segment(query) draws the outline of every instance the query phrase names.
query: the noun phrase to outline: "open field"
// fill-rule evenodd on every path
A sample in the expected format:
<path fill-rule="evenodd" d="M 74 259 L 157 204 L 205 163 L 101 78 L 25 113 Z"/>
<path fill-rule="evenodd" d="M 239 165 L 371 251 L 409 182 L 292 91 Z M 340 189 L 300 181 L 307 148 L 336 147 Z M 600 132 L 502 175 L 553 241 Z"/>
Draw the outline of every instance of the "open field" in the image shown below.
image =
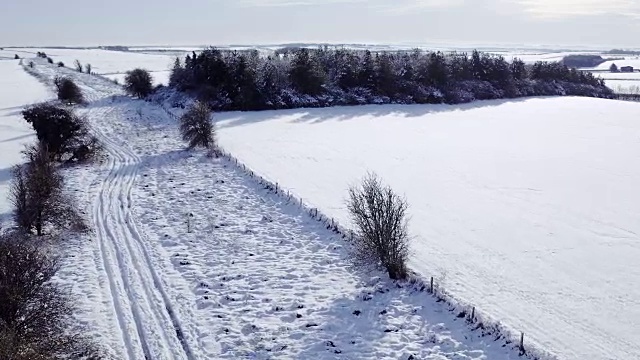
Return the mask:
<path fill-rule="evenodd" d="M 158 104 L 125 96 L 122 88 L 102 78 L 51 65 L 38 58 L 32 71 L 51 87 L 55 76 L 71 77 L 83 91 L 89 104 L 77 108 L 104 146 L 105 158 L 98 162 L 64 169 L 66 185 L 91 225 L 92 230 L 67 239 L 60 246 L 64 256 L 56 282 L 75 296 L 76 318 L 84 333 L 98 340 L 112 359 L 336 359 L 392 359 L 403 358 L 512 359 L 519 356 L 516 343 L 494 332 L 476 331 L 456 311 L 456 307 L 432 297 L 419 282 L 392 282 L 376 269 L 361 270 L 351 266 L 347 241 L 308 215 L 297 203 L 276 195 L 228 159 L 208 157 L 205 151 L 186 151 L 173 115 Z M 542 354 L 542 359 L 554 359 L 528 344 L 528 355 Z"/>
<path fill-rule="evenodd" d="M 452 293 L 516 330 L 524 331 L 529 339 L 565 359 L 626 359 L 640 357 L 640 347 L 634 336 L 640 324 L 640 293 L 635 285 L 640 279 L 637 259 L 640 255 L 639 235 L 640 195 L 636 188 L 640 180 L 640 121 L 640 104 L 584 98 L 553 98 L 486 102 L 454 106 L 366 106 L 362 107 L 217 114 L 221 145 L 259 173 L 344 224 L 350 224 L 345 206 L 346 189 L 368 171 L 375 171 L 409 200 L 413 241 L 412 268 L 425 276 L 436 275 Z"/>
<path fill-rule="evenodd" d="M 0 192 L 0 217 L 8 214 L 12 208 L 7 199 L 11 177 L 11 167 L 23 162 L 21 152 L 26 144 L 30 143 L 34 138 L 33 129 L 22 119 L 21 112 L 24 107 L 37 102 L 46 100 L 52 96 L 41 83 L 24 72 L 16 60 L 2 60 L 0 64 Z"/>
<path fill-rule="evenodd" d="M 74 64 L 75 60 L 79 60 L 83 64 L 91 64 L 93 73 L 104 76 L 111 79 L 117 79 L 122 84 L 126 72 L 138 67 L 143 68 L 151 72 L 155 84 L 168 84 L 169 72 L 175 59 L 175 54 L 171 54 L 156 52 L 142 53 L 134 52 L 114 51 L 98 49 L 53 49 L 43 48 L 41 49 L 8 49 L 4 52 L 9 52 L 13 51 L 21 55 L 17 51 L 25 54 L 31 52 L 43 51 L 56 62 L 62 61 L 68 68 L 74 68 Z M 188 52 L 180 51 L 181 58 Z"/>

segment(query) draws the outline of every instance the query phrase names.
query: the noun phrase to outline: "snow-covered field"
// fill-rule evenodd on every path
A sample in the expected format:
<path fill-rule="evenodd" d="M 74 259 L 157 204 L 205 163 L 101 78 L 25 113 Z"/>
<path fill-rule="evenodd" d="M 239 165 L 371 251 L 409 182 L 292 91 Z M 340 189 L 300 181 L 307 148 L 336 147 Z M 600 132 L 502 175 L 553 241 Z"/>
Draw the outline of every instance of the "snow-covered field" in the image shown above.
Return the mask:
<path fill-rule="evenodd" d="M 40 101 L 46 100 L 52 96 L 41 83 L 23 71 L 17 60 L 0 60 L 0 219 L 9 213 L 12 208 L 7 199 L 11 177 L 11 169 L 13 165 L 23 162 L 21 152 L 26 144 L 30 143 L 34 137 L 32 128 L 22 119 L 21 112 L 24 107 Z"/>
<path fill-rule="evenodd" d="M 637 260 L 640 256 L 640 192 L 636 190 L 640 181 L 640 104 L 587 98 L 541 98 L 484 102 L 453 106 L 376 106 L 217 114 L 221 145 L 257 172 L 346 225 L 350 222 L 345 207 L 346 189 L 369 171 L 374 171 L 409 200 L 413 241 L 412 268 L 425 276 L 436 275 L 455 296 L 476 306 L 513 329 L 525 332 L 527 339 L 565 359 L 640 359 L 640 343 L 636 335 L 640 325 L 640 270 Z"/>
<path fill-rule="evenodd" d="M 627 66 L 631 66 L 635 69 L 640 69 L 640 56 L 625 56 L 624 59 L 613 60 L 604 62 L 594 69 L 606 70 L 610 70 L 611 65 L 615 63 L 618 67 Z"/>
<path fill-rule="evenodd" d="M 345 206 L 346 188 L 372 169 L 410 200 L 414 240 L 412 268 L 426 278 L 432 275 L 453 295 L 515 331 L 525 331 L 525 344 L 548 350 L 565 359 L 615 359 L 640 357 L 640 347 L 633 335 L 640 326 L 640 292 L 635 288 L 640 272 L 634 265 L 640 252 L 637 221 L 639 197 L 634 190 L 640 176 L 637 164 L 640 104 L 578 98 L 501 100 L 453 106 L 385 106 L 218 114 L 221 145 L 256 171 L 347 226 Z M 300 208 L 268 192 L 229 162 L 183 151 L 174 120 L 160 107 L 123 96 L 121 88 L 100 78 L 37 62 L 36 71 L 50 80 L 59 73 L 75 78 L 91 103 L 78 111 L 87 117 L 105 144 L 109 158 L 104 164 L 67 170 L 68 183 L 96 229 L 93 235 L 73 244 L 59 280 L 78 296 L 78 319 L 117 359 L 300 358 L 416 358 L 504 359 L 517 357 L 511 346 L 473 332 L 444 305 L 409 285 L 397 288 L 380 276 L 349 268 L 346 243 L 308 217 Z M 2 60 L 43 50 L 56 61 L 92 63 L 95 72 L 114 78 L 137 66 L 165 75 L 174 57 L 161 52 L 133 53 L 100 50 L 8 49 L 0 52 Z M 1 83 L 18 77 L 22 88 L 41 87 L 25 96 L 25 104 L 52 96 L 12 60 L 0 61 Z M 29 133 L 16 108 L 20 102 L 0 106 L 0 116 L 8 112 Z"/>
<path fill-rule="evenodd" d="M 113 79 L 118 79 L 121 84 L 126 72 L 139 67 L 150 71 L 155 83 L 167 85 L 169 77 L 169 70 L 172 66 L 175 59 L 175 54 L 169 54 L 157 52 L 142 53 L 134 52 L 114 51 L 98 49 L 55 49 L 44 48 L 40 49 L 7 49 L 6 51 L 23 52 L 21 53 L 43 51 L 56 62 L 62 61 L 68 68 L 74 68 L 74 64 L 75 60 L 79 60 L 83 64 L 92 64 L 92 72 Z M 187 52 L 180 52 L 181 57 L 186 56 Z"/>
<path fill-rule="evenodd" d="M 381 273 L 353 269 L 347 257 L 347 242 L 310 217 L 295 204 L 271 193 L 228 160 L 209 158 L 202 152 L 187 152 L 179 138 L 175 121 L 162 107 L 123 96 L 121 88 L 101 78 L 50 66 L 39 60 L 34 70 L 49 81 L 61 74 L 75 78 L 90 103 L 77 111 L 85 116 L 105 146 L 108 157 L 103 163 L 67 170 L 69 190 L 74 191 L 95 230 L 73 245 L 58 277 L 77 297 L 79 322 L 106 347 L 113 359 L 410 359 L 518 359 L 514 345 L 474 331 L 446 305 L 410 283 L 394 284 Z"/>
<path fill-rule="evenodd" d="M 606 86 L 612 89 L 615 93 L 630 94 L 636 94 L 640 93 L 640 80 L 612 80 L 606 79 L 605 82 Z"/>

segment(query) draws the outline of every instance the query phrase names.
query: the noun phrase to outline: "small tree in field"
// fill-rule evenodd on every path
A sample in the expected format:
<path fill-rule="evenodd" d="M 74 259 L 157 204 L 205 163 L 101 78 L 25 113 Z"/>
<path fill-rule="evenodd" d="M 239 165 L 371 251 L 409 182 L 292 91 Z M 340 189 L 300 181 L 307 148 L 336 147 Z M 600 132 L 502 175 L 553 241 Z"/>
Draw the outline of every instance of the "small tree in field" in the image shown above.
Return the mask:
<path fill-rule="evenodd" d="M 81 72 L 83 71 L 83 67 L 82 63 L 78 60 L 76 59 L 74 63 L 76 71 Z"/>
<path fill-rule="evenodd" d="M 360 185 L 349 188 L 349 198 L 347 206 L 353 221 L 357 228 L 357 235 L 354 240 L 355 253 L 357 260 L 363 263 L 380 263 L 385 267 L 391 279 L 404 279 L 407 275 L 406 263 L 409 255 L 409 249 L 408 224 L 406 218 L 407 203 L 405 199 L 396 194 L 390 187 L 383 185 L 377 175 L 370 173 L 365 177 Z"/>
<path fill-rule="evenodd" d="M 84 103 L 84 98 L 82 93 L 79 87 L 71 79 L 57 77 L 53 80 L 57 90 L 58 99 L 64 102 L 71 104 L 80 104 Z"/>
<path fill-rule="evenodd" d="M 619 72 L 619 70 L 616 64 L 614 62 L 610 67 L 610 72 L 615 73 Z"/>
<path fill-rule="evenodd" d="M 85 71 L 87 74 L 91 74 L 92 72 L 92 65 L 90 64 L 85 64 Z"/>
<path fill-rule="evenodd" d="M 130 93 L 130 94 L 139 98 L 144 98 L 152 93 L 153 89 L 152 82 L 152 78 L 150 74 L 147 70 L 141 69 L 135 69 L 126 73 L 125 82 L 125 90 Z"/>
<path fill-rule="evenodd" d="M 19 60 L 20 58 L 20 56 L 16 54 L 15 54 L 14 58 L 15 60 Z"/>
<path fill-rule="evenodd" d="M 180 119 L 180 130 L 184 141 L 189 142 L 189 148 L 194 148 L 200 146 L 209 149 L 214 148 L 216 144 L 215 129 L 210 119 L 212 112 L 208 105 L 203 102 L 197 102 L 188 109 L 188 110 Z"/>

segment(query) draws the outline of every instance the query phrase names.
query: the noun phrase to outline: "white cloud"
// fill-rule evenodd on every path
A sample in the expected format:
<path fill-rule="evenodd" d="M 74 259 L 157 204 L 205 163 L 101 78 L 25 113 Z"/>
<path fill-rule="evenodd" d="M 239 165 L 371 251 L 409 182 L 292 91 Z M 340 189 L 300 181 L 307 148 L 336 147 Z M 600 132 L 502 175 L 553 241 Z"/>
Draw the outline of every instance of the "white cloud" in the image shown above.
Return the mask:
<path fill-rule="evenodd" d="M 541 18 L 556 19 L 561 18 L 581 16 L 612 15 L 637 16 L 640 12 L 640 0 L 514 0 L 518 3 L 523 6 L 526 12 L 536 17 Z"/>

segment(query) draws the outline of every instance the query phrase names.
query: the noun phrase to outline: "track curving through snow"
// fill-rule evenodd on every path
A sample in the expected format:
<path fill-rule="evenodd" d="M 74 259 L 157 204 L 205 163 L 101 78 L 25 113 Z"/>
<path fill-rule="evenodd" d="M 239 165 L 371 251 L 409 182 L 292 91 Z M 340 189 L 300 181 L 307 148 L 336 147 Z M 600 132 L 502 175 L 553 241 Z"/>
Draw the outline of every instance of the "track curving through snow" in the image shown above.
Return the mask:
<path fill-rule="evenodd" d="M 189 346 L 183 337 L 181 326 L 175 315 L 170 302 L 151 261 L 150 256 L 142 240 L 142 236 L 135 223 L 131 210 L 131 190 L 137 176 L 139 167 L 139 158 L 130 150 L 98 131 L 94 131 L 109 153 L 108 167 L 109 173 L 102 183 L 94 205 L 93 219 L 98 235 L 104 267 L 109 272 L 110 286 L 122 292 L 113 295 L 116 314 L 123 313 L 122 293 L 126 294 L 128 310 L 133 314 L 133 324 L 124 320 L 122 316 L 118 315 L 118 321 L 122 329 L 136 329 L 128 333 L 136 335 L 145 359 L 173 358 L 178 359 L 194 359 Z M 124 339 L 130 358 L 140 358 L 131 339 Z"/>
<path fill-rule="evenodd" d="M 176 359 L 194 360 L 198 358 L 185 338 L 183 328 L 170 298 L 164 288 L 161 276 L 155 268 L 152 257 L 145 241 L 146 237 L 137 227 L 132 211 L 132 190 L 139 172 L 140 159 L 126 144 L 107 132 L 102 123 L 108 120 L 117 120 L 124 116 L 123 108 L 116 105 L 115 96 L 123 94 L 120 89 L 102 79 L 48 66 L 37 66 L 37 76 L 50 87 L 54 76 L 61 75 L 73 78 L 82 89 L 89 104 L 77 112 L 86 118 L 92 132 L 102 144 L 107 157 L 102 167 L 103 176 L 96 186 L 91 218 L 98 243 L 94 252 L 96 266 L 102 270 L 101 283 L 104 307 L 113 310 L 112 325 L 119 337 L 113 351 L 118 354 L 116 358 L 134 360 L 142 359 L 151 360 Z"/>

